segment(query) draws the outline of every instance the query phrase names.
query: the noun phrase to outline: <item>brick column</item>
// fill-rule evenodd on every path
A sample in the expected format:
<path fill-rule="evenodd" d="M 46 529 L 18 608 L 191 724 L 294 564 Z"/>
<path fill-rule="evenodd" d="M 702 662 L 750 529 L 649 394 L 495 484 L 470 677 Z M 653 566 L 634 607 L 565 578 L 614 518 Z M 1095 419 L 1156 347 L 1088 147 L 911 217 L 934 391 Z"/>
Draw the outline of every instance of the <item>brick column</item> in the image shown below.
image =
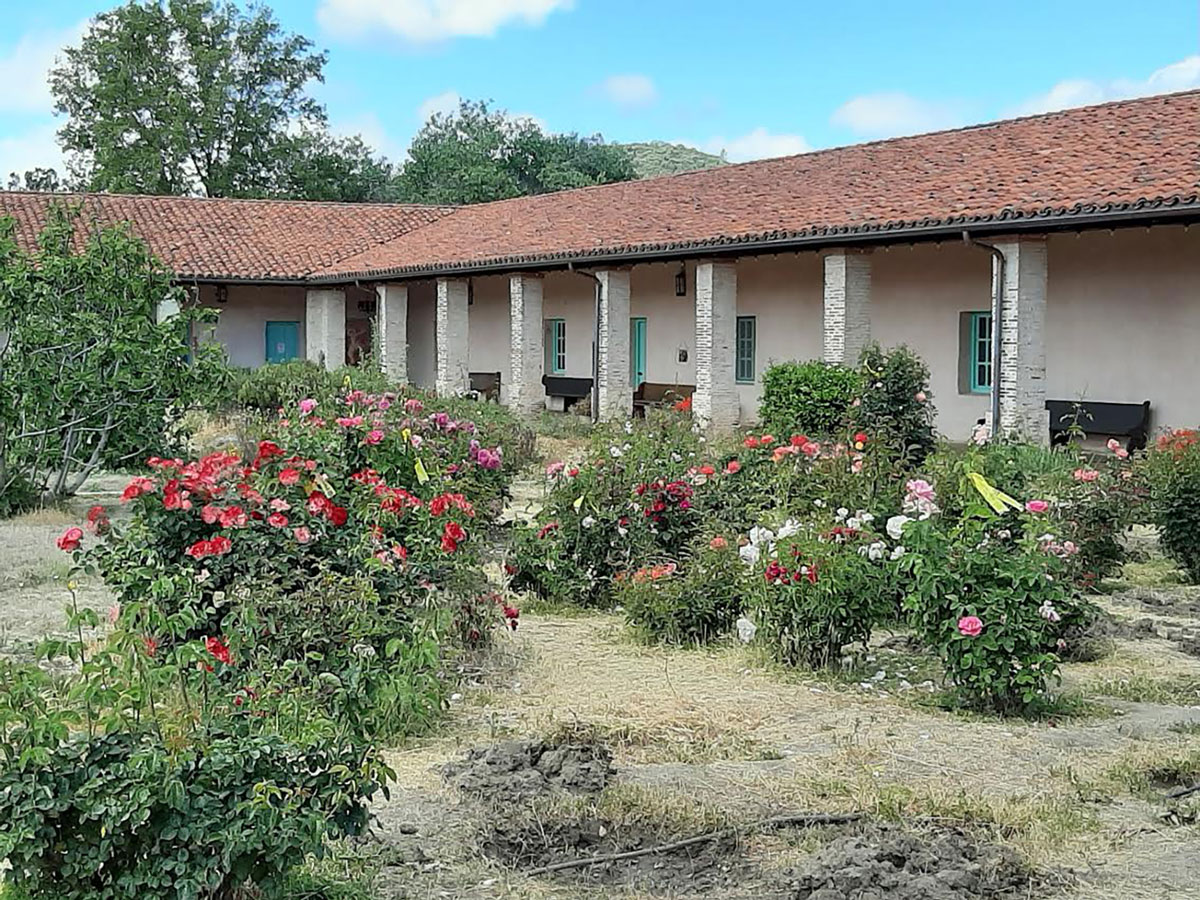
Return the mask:
<path fill-rule="evenodd" d="M 306 359 L 323 365 L 329 371 L 345 364 L 345 295 L 343 290 L 308 290 L 306 296 Z"/>
<path fill-rule="evenodd" d="M 695 342 L 696 386 L 693 402 L 693 414 L 702 425 L 727 428 L 737 425 L 740 413 L 735 371 L 736 353 L 737 282 L 736 264 L 732 262 L 704 262 L 697 265 L 695 283 Z"/>
<path fill-rule="evenodd" d="M 465 279 L 437 279 L 436 304 L 436 391 L 445 396 L 461 395 L 469 389 L 468 283 Z"/>
<path fill-rule="evenodd" d="M 386 284 L 376 286 L 377 306 L 376 319 L 379 363 L 382 370 L 392 382 L 407 383 L 407 325 L 408 289 L 406 285 Z"/>
<path fill-rule="evenodd" d="M 870 341 L 871 258 L 867 253 L 852 251 L 836 251 L 824 257 L 823 356 L 827 362 L 855 366 L 863 349 Z"/>
<path fill-rule="evenodd" d="M 1048 443 L 1048 416 L 1045 406 L 1046 395 L 1045 378 L 1046 361 L 1044 340 L 1048 263 L 1047 245 L 1044 238 L 1023 238 L 994 242 L 1005 258 L 1003 275 L 999 367 L 994 366 L 999 380 L 1000 422 L 999 436 L 1015 436 L 1041 444 Z"/>
<path fill-rule="evenodd" d="M 600 298 L 598 356 L 598 381 L 595 392 L 597 416 L 601 421 L 621 421 L 630 417 L 632 410 L 632 392 L 630 372 L 630 270 L 607 270 L 596 273 L 600 283 Z"/>
<path fill-rule="evenodd" d="M 535 275 L 512 275 L 510 279 L 510 371 L 508 380 L 501 383 L 502 402 L 523 415 L 533 415 L 545 408 L 545 390 L 542 380 L 544 361 L 543 336 L 543 279 Z"/>

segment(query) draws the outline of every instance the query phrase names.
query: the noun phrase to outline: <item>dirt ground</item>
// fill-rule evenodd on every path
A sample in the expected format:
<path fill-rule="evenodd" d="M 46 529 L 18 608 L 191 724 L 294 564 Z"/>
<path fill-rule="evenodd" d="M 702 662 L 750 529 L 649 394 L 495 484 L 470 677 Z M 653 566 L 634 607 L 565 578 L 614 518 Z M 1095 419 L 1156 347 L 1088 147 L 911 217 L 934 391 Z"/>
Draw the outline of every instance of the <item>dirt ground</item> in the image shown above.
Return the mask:
<path fill-rule="evenodd" d="M 1112 653 L 1096 662 L 1067 665 L 1064 690 L 1077 700 L 1057 720 L 990 720 L 942 710 L 932 702 L 931 666 L 895 635 L 881 634 L 853 677 L 832 679 L 779 671 L 741 644 L 698 650 L 649 648 L 631 642 L 618 614 L 522 615 L 520 631 L 504 634 L 480 670 L 454 695 L 444 727 L 387 754 L 399 777 L 390 798 L 376 804 L 375 837 L 353 847 L 351 855 L 377 872 L 376 890 L 386 898 L 758 898 L 786 900 L 893 897 L 951 900 L 975 896 L 1102 900 L 1200 899 L 1200 794 L 1170 801 L 1168 793 L 1200 782 L 1200 657 L 1190 639 L 1200 634 L 1200 590 L 1176 585 L 1159 564 L 1127 567 L 1128 578 L 1101 601 L 1118 622 Z M 90 499 L 71 513 L 43 513 L 0 523 L 0 653 L 62 627 L 67 561 L 52 543 L 65 526 L 79 521 Z M 530 870 L 586 857 L 640 850 L 711 832 L 716 836 L 678 849 L 557 872 L 529 874 Z M 808 827 L 752 824 L 795 812 L 861 815 L 854 822 Z M 103 611 L 110 603 L 101 586 L 84 581 L 80 601 Z M 511 776 L 528 789 L 477 791 L 471 785 L 501 783 Z M 536 491 L 524 489 L 521 503 L 536 503 Z"/>

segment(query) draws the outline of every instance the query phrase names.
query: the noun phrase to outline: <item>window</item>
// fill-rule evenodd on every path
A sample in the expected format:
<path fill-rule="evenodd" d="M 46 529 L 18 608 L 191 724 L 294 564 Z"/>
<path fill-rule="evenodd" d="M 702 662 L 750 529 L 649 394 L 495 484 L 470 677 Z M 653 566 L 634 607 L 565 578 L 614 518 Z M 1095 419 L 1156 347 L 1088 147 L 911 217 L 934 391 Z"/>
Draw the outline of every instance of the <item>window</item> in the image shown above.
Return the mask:
<path fill-rule="evenodd" d="M 557 318 L 547 320 L 547 347 L 546 354 L 548 374 L 560 375 L 566 372 L 566 326 L 565 319 Z"/>
<path fill-rule="evenodd" d="M 739 316 L 736 321 L 736 347 L 735 378 L 738 383 L 753 383 L 755 379 L 756 323 L 756 318 L 752 316 Z"/>
<path fill-rule="evenodd" d="M 968 359 L 969 369 L 968 381 L 970 393 L 989 393 L 992 385 L 992 314 L 988 312 L 975 312 L 970 314 Z"/>

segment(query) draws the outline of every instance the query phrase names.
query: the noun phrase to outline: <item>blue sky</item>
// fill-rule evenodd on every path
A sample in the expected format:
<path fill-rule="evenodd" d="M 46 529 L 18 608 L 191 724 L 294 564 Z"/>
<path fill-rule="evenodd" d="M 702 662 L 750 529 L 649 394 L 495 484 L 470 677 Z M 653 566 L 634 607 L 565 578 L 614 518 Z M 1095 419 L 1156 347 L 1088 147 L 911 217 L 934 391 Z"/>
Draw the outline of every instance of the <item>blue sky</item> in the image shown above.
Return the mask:
<path fill-rule="evenodd" d="M 1001 6 L 934 0 L 741 0 L 301 0 L 279 0 L 271 5 L 286 27 L 309 36 L 330 53 L 325 84 L 314 86 L 337 132 L 358 133 L 387 155 L 399 159 L 427 111 L 452 106 L 456 97 L 488 98 L 512 112 L 531 115 L 551 130 L 597 133 L 616 141 L 660 139 L 686 143 L 740 160 L 795 152 L 1142 94 L 1200 86 L 1200 0 L 1011 0 Z M 100 0 L 5 0 L 5 28 L 0 37 L 0 173 L 60 162 L 45 73 L 58 48 L 77 39 L 88 18 L 114 4 Z"/>

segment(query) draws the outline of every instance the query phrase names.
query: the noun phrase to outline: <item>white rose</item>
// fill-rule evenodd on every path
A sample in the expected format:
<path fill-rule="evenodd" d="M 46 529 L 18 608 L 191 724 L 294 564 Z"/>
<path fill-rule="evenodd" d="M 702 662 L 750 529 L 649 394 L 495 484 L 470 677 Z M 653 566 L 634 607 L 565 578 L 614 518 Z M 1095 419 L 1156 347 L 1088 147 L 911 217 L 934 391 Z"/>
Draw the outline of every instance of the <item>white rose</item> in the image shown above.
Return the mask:
<path fill-rule="evenodd" d="M 904 515 L 897 515 L 889 518 L 886 524 L 886 533 L 894 540 L 899 540 L 902 538 L 904 526 L 913 519 Z"/>

